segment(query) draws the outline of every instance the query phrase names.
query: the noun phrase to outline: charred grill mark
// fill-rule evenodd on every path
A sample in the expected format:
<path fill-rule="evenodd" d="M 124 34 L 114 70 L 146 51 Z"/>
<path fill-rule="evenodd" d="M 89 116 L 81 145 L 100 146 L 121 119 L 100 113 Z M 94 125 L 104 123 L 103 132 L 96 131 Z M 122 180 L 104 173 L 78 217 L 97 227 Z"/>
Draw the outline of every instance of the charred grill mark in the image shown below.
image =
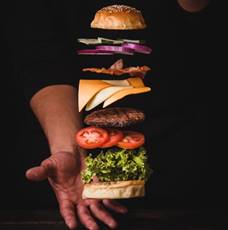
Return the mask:
<path fill-rule="evenodd" d="M 93 125 L 101 127 L 114 127 L 121 128 L 125 127 L 141 122 L 145 119 L 144 113 L 141 111 L 136 109 L 130 108 L 122 108 L 117 107 L 115 108 L 107 108 L 100 110 L 95 111 L 85 117 L 84 122 L 88 125 Z"/>

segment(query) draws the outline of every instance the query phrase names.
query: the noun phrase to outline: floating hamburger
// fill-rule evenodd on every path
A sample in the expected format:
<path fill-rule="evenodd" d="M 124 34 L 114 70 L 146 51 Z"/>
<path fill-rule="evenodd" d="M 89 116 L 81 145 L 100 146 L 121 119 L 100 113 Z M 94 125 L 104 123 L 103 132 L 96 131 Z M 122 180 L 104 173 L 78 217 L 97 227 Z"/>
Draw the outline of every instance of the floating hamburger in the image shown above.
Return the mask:
<path fill-rule="evenodd" d="M 113 65 L 108 68 L 103 67 L 99 68 L 95 67 L 85 68 L 81 71 L 97 73 L 98 76 L 103 73 L 106 77 L 95 79 L 81 79 L 79 83 L 79 111 L 85 110 L 88 111 L 92 110 L 103 104 L 103 108 L 95 110 L 85 116 L 84 121 L 86 127 L 80 130 L 76 135 L 76 140 L 79 146 L 89 152 L 85 162 L 85 169 L 81 174 L 84 185 L 83 198 L 114 199 L 141 197 L 145 195 L 145 183 L 149 177 L 152 171 L 149 166 L 145 147 L 145 137 L 143 133 L 137 130 L 137 126 L 145 120 L 145 115 L 142 111 L 132 107 L 108 107 L 115 102 L 133 94 L 139 94 L 151 91 L 150 87 L 145 86 L 143 80 L 150 67 L 146 66 L 137 66 L 124 68 L 123 60 L 119 59 Z M 140 11 L 132 7 L 121 5 L 111 5 L 103 8 L 96 13 L 91 25 L 92 28 L 111 30 L 140 30 L 146 27 L 144 19 Z M 79 39 L 79 42 L 89 45 L 97 45 L 97 43 L 110 43 L 94 49 L 79 50 L 78 54 L 89 54 L 112 55 L 116 53 L 126 55 L 133 54 L 136 52 L 147 54 L 151 52 L 150 48 L 141 44 L 139 40 L 121 39 Z M 124 74 L 128 76 L 126 79 L 117 79 Z M 114 80 L 107 77 L 108 76 L 117 76 Z"/>

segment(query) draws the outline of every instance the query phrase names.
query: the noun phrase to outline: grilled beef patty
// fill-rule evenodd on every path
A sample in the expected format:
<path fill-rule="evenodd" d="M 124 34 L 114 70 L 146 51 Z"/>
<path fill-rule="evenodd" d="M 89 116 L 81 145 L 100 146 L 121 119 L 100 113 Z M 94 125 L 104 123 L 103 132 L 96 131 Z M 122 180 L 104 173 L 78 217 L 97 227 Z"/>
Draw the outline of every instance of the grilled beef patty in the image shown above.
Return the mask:
<path fill-rule="evenodd" d="M 145 116 L 143 112 L 139 110 L 132 108 L 113 107 L 111 108 L 107 108 L 95 111 L 86 116 L 84 120 L 84 123 L 88 125 L 102 127 L 112 127 L 121 128 L 136 124 L 137 123 L 142 122 L 145 118 Z"/>

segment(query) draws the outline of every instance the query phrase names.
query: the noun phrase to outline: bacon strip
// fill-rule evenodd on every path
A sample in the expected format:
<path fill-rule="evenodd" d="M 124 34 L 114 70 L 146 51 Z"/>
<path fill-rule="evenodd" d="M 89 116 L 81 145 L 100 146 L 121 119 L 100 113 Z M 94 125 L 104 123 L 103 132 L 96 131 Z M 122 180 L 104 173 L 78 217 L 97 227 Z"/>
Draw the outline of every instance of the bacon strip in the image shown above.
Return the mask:
<path fill-rule="evenodd" d="M 83 72 L 88 72 L 86 71 L 92 72 L 106 74 L 119 76 L 123 74 L 130 74 L 130 76 L 144 78 L 145 74 L 149 71 L 151 70 L 151 68 L 147 66 L 143 66 L 131 67 L 123 68 L 124 66 L 123 59 L 119 59 L 113 64 L 112 64 L 110 68 L 94 68 L 96 67 L 90 68 L 82 68 Z"/>
<path fill-rule="evenodd" d="M 123 59 L 120 59 L 116 61 L 110 68 L 111 69 L 123 69 L 124 65 L 123 63 Z"/>
<path fill-rule="evenodd" d="M 138 66 L 136 67 L 130 67 L 121 69 L 117 69 L 107 68 L 109 69 L 103 68 L 83 68 L 83 72 L 87 72 L 87 71 L 91 72 L 107 74 L 111 75 L 115 75 L 119 76 L 123 74 L 127 74 L 127 73 L 132 75 L 133 76 L 137 74 L 144 74 L 149 71 L 151 70 L 151 68 L 147 66 Z"/>

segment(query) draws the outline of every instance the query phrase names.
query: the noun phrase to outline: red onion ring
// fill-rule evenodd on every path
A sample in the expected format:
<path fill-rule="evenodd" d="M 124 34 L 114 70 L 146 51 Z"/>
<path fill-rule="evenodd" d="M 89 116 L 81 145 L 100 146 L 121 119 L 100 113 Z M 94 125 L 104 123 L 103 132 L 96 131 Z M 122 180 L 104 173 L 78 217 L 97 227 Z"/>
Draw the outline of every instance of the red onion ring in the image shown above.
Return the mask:
<path fill-rule="evenodd" d="M 105 52 L 100 50 L 94 49 L 82 49 L 84 50 L 79 50 L 77 51 L 78 55 L 113 55 L 113 52 L 105 51 Z"/>
<path fill-rule="evenodd" d="M 133 43 L 124 43 L 122 46 L 122 47 L 127 48 L 133 49 L 135 52 L 146 54 L 150 54 L 152 51 L 153 50 L 149 47 L 144 45 L 141 45 Z"/>
<path fill-rule="evenodd" d="M 108 45 L 104 46 L 96 46 L 96 49 L 102 51 L 108 51 L 116 53 L 131 55 L 135 54 L 134 53 L 132 49 L 130 48 L 125 47 L 121 46 L 117 46 Z"/>

